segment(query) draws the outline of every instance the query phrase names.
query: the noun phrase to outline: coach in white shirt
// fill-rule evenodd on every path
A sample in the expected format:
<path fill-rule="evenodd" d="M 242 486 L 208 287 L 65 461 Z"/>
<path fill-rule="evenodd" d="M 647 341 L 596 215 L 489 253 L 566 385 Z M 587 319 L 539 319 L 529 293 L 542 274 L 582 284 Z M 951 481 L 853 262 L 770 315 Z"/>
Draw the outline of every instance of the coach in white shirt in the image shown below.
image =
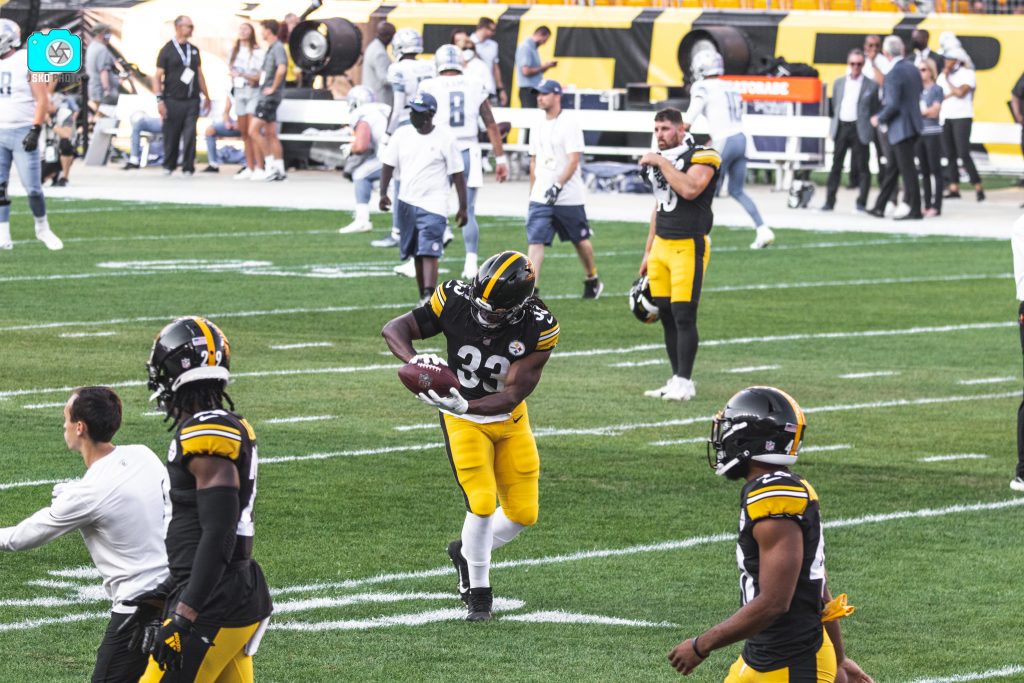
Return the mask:
<path fill-rule="evenodd" d="M 136 609 L 119 604 L 135 595 L 155 589 L 168 575 L 164 536 L 170 509 L 166 468 L 151 450 L 142 445 L 116 446 L 110 442 L 121 423 L 121 402 L 116 393 L 105 387 L 84 387 L 75 390 L 64 407 L 64 438 L 68 448 L 81 454 L 87 470 L 82 479 L 55 485 L 51 504 L 16 525 L 0 530 L 0 550 L 15 551 L 37 548 L 73 530 L 80 531 L 94 563 L 102 576 L 104 589 L 113 602 L 112 614 L 97 655 L 92 681 L 137 681 L 145 669 L 149 657 L 137 648 L 128 648 L 134 632 L 117 630 Z"/>
<path fill-rule="evenodd" d="M 477 55 L 487 68 L 487 76 L 484 82 L 493 104 L 503 106 L 508 105 L 508 97 L 503 85 L 499 64 L 499 46 L 493 38 L 496 31 L 496 24 L 494 20 L 488 17 L 482 17 L 479 21 L 475 32 L 471 35 Z"/>

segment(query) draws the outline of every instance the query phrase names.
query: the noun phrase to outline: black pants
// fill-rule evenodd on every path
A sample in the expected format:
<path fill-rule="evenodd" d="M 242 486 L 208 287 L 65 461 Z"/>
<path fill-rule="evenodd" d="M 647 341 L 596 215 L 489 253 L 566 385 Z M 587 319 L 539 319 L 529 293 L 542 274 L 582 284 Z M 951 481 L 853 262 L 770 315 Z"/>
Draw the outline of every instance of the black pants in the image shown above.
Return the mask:
<path fill-rule="evenodd" d="M 959 183 L 959 175 L 957 167 L 957 158 L 959 158 L 968 174 L 971 184 L 980 184 L 981 180 L 970 154 L 970 138 L 973 121 L 970 117 L 958 119 L 947 119 L 944 124 L 943 131 L 943 140 L 946 157 L 949 161 L 948 168 L 948 183 Z"/>
<path fill-rule="evenodd" d="M 168 170 L 173 171 L 176 167 L 179 154 L 179 149 L 183 149 L 182 164 L 182 170 L 186 172 L 194 172 L 195 168 L 196 138 L 196 124 L 199 113 L 199 99 L 173 99 L 169 98 L 164 100 L 167 111 L 167 115 L 163 123 L 164 162 L 163 167 Z"/>
<path fill-rule="evenodd" d="M 826 206 L 834 206 L 841 178 L 843 164 L 848 151 L 852 152 L 851 161 L 851 177 L 856 177 L 858 188 L 857 207 L 866 207 L 870 183 L 870 173 L 868 165 L 868 159 L 869 151 L 868 146 L 862 143 L 857 135 L 856 122 L 839 122 L 835 140 L 835 148 L 832 167 L 827 182 L 827 189 Z"/>
<path fill-rule="evenodd" d="M 519 88 L 520 106 L 525 109 L 528 108 L 533 109 L 537 108 L 537 94 L 532 87 Z M 522 140 L 525 145 L 529 140 L 529 129 L 523 129 L 521 133 Z"/>
<path fill-rule="evenodd" d="M 1017 424 L 1017 439 L 1018 461 L 1016 468 L 1016 477 L 1024 478 L 1024 399 L 1018 409 Z M 1019 304 L 1019 324 L 1022 353 L 1024 353 L 1024 301 Z"/>
<path fill-rule="evenodd" d="M 920 136 L 914 149 L 919 162 L 923 183 L 924 207 L 941 213 L 943 192 L 945 184 L 943 178 L 941 136 L 937 134 Z"/>
<path fill-rule="evenodd" d="M 914 160 L 914 146 L 919 136 L 914 136 L 905 140 L 891 145 L 895 164 L 890 160 L 890 164 L 894 167 L 886 172 L 875 207 L 876 211 L 884 211 L 886 205 L 895 193 L 898 179 L 902 178 L 904 189 L 904 200 L 910 207 L 910 215 L 921 217 L 921 193 Z"/>
<path fill-rule="evenodd" d="M 883 185 L 888 175 L 892 174 L 898 178 L 898 169 L 895 159 L 892 145 L 888 141 L 887 133 L 881 131 L 880 129 L 876 128 L 874 142 L 879 165 L 879 172 L 878 183 L 880 188 Z M 895 197 L 891 197 L 892 200 L 895 201 Z"/>
<path fill-rule="evenodd" d="M 127 646 L 132 636 L 131 630 L 121 634 L 116 634 L 117 628 L 131 615 L 116 613 L 111 614 L 103 639 L 97 651 L 97 659 L 91 679 L 92 683 L 136 683 L 145 671 L 148 661 L 148 656 L 137 651 L 129 651 Z"/>

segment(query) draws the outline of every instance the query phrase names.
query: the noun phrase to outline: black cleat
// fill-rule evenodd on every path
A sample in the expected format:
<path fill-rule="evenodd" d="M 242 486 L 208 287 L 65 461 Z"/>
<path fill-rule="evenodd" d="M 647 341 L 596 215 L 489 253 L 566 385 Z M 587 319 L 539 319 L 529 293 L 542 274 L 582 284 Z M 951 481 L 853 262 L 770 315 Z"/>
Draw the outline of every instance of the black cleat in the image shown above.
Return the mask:
<path fill-rule="evenodd" d="M 604 286 L 598 277 L 587 278 L 584 282 L 584 289 L 582 297 L 584 299 L 598 299 L 603 291 Z"/>
<path fill-rule="evenodd" d="M 450 558 L 456 570 L 458 578 L 457 586 L 460 597 L 464 603 L 468 604 L 468 597 L 470 589 L 468 563 L 462 554 L 462 541 L 460 539 L 451 542 L 448 546 L 447 551 Z"/>
<path fill-rule="evenodd" d="M 472 588 L 469 592 L 467 605 L 468 613 L 465 621 L 474 622 L 489 621 L 492 617 L 493 594 L 491 587 Z"/>

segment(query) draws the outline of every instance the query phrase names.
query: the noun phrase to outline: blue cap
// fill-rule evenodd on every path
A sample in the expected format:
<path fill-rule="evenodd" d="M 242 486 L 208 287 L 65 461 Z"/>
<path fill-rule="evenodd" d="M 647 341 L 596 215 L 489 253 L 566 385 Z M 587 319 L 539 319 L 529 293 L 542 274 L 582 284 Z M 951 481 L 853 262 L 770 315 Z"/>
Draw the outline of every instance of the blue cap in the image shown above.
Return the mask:
<path fill-rule="evenodd" d="M 562 87 L 557 81 L 549 79 L 543 79 L 533 90 L 539 94 L 562 94 Z"/>
<path fill-rule="evenodd" d="M 425 112 L 436 113 L 438 106 L 436 99 L 428 93 L 418 93 L 414 99 L 409 104 L 410 109 L 421 113 Z"/>

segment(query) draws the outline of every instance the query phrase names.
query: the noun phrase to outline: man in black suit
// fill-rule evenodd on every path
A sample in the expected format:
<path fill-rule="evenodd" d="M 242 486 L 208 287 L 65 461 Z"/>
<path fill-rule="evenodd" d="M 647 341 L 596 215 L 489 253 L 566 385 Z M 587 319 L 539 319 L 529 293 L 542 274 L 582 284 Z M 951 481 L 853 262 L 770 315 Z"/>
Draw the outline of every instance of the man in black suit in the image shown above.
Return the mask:
<path fill-rule="evenodd" d="M 831 105 L 832 113 L 830 134 L 834 142 L 833 164 L 828 178 L 826 201 L 821 210 L 830 212 L 834 207 L 844 162 L 848 152 L 852 150 L 851 175 L 856 176 L 859 190 L 855 208 L 861 212 L 865 211 L 871 178 L 868 165 L 869 147 L 874 132 L 869 118 L 880 109 L 877 83 L 863 75 L 865 59 L 863 51 L 856 47 L 848 53 L 848 74 L 835 80 Z"/>
<path fill-rule="evenodd" d="M 883 92 L 883 108 L 870 120 L 874 126 L 887 125 L 887 139 L 892 146 L 897 168 L 904 186 L 904 200 L 910 207 L 910 212 L 896 219 L 922 219 L 920 187 L 914 160 L 914 146 L 923 127 L 923 122 L 919 103 L 923 85 L 919 72 L 911 60 L 904 59 L 906 49 L 902 39 L 891 34 L 883 41 L 883 51 L 893 64 L 885 78 Z M 877 217 L 884 217 L 885 206 L 895 191 L 897 183 L 897 174 L 890 172 L 885 175 L 875 207 L 869 213 Z"/>

